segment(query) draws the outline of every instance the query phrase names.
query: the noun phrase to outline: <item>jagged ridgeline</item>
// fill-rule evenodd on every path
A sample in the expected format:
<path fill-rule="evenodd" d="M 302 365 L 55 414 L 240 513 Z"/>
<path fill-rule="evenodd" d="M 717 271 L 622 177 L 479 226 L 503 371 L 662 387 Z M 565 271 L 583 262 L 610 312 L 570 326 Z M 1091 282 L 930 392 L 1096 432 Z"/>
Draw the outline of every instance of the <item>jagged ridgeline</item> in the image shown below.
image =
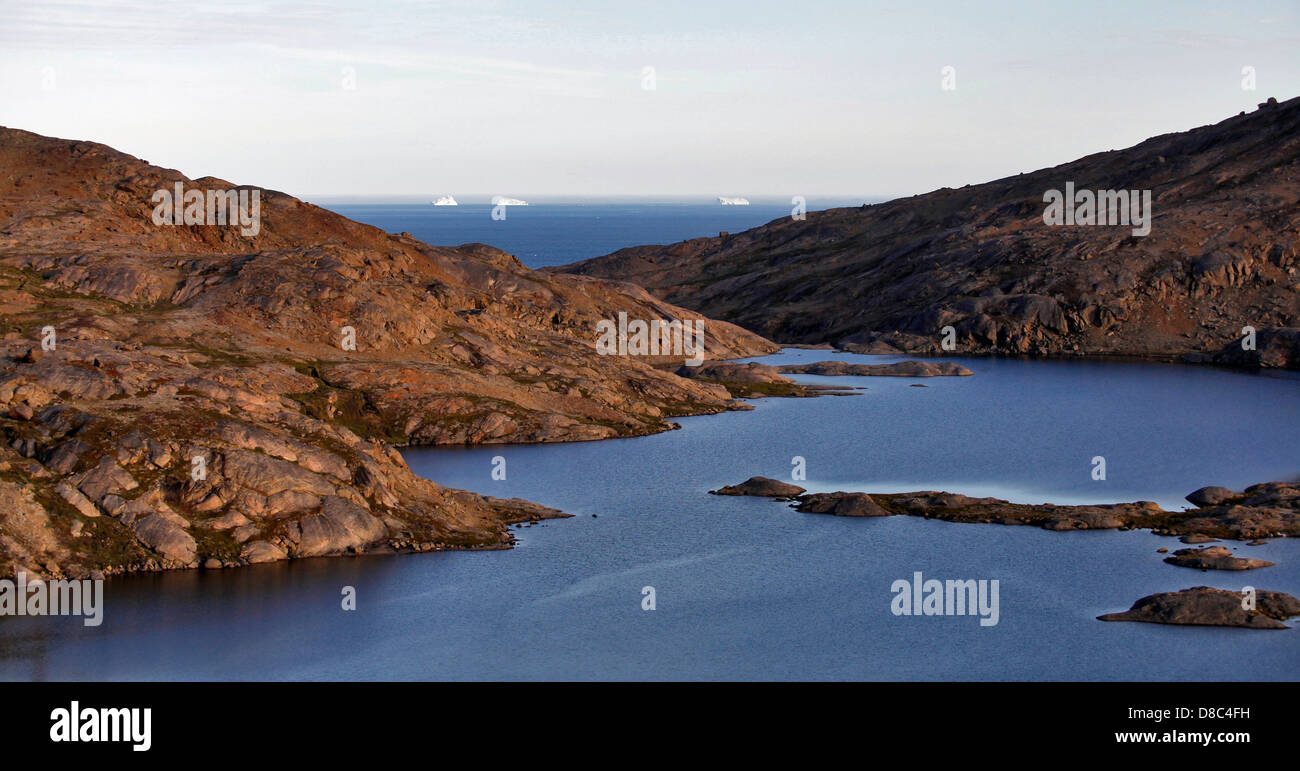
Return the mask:
<path fill-rule="evenodd" d="M 665 431 L 672 416 L 716 412 L 738 406 L 722 386 L 673 375 L 681 360 L 597 355 L 597 324 L 602 318 L 699 319 L 628 284 L 530 271 L 513 257 L 489 246 L 436 247 L 360 224 L 278 192 L 183 176 L 96 143 L 62 140 L 0 127 L 0 498 L 0 572 L 57 576 L 198 565 L 218 566 L 343 552 L 503 546 L 511 542 L 506 523 L 560 514 L 552 509 L 442 488 L 411 473 L 392 445 L 573 441 Z M 738 327 L 710 321 L 703 325 L 704 348 L 712 359 L 771 353 L 776 345 Z M 206 223 L 212 206 L 250 207 L 256 201 L 257 223 L 225 210 L 225 225 Z"/>
<path fill-rule="evenodd" d="M 958 189 L 946 189 L 876 205 L 809 212 L 804 220 L 787 217 L 749 231 L 661 246 L 637 246 L 554 270 L 636 282 L 666 300 L 742 326 L 784 343 L 829 343 L 865 353 L 939 353 L 949 325 L 957 352 L 1050 355 L 1125 355 L 1166 359 L 1181 358 L 1252 367 L 1300 368 L 1300 98 L 1296 98 L 1187 132 L 1158 136 L 1128 149 L 1098 153 L 1060 166 Z M 1072 189 L 1115 192 L 1111 200 L 1151 201 L 1147 222 L 1083 225 L 1066 211 L 1065 224 L 1053 226 L 1049 203 Z"/>

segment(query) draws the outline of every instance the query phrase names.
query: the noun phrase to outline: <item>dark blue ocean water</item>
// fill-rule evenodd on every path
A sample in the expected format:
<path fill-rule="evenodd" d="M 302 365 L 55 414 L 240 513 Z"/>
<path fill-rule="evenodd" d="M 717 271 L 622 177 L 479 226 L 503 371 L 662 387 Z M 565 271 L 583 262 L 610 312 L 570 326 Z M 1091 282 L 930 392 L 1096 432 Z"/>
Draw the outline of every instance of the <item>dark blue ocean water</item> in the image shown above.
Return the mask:
<path fill-rule="evenodd" d="M 530 268 L 558 265 L 604 255 L 630 245 L 663 244 L 752 228 L 791 214 L 790 200 L 751 199 L 750 206 L 725 206 L 698 200 L 621 201 L 608 199 L 588 202 L 532 200 L 527 207 L 506 207 L 504 220 L 492 220 L 490 198 L 480 196 L 476 199 L 467 198 L 455 207 L 435 207 L 428 203 L 335 203 L 325 200 L 320 204 L 333 211 L 392 233 L 407 232 L 432 245 L 454 245 L 477 242 L 493 245 L 515 255 Z M 863 204 L 863 199 L 809 199 L 806 206 L 811 210 Z"/>
<path fill-rule="evenodd" d="M 110 581 L 104 625 L 89 631 L 73 619 L 4 619 L 0 626 L 0 679 L 542 679 L 1293 680 L 1300 677 L 1296 632 L 1159 626 L 1094 620 L 1149 593 L 1206 584 L 1237 590 L 1248 585 L 1300 595 L 1300 542 L 1281 539 L 1257 548 L 1230 542 L 1237 551 L 1279 563 L 1247 574 L 1196 571 L 1164 564 L 1156 549 L 1180 544 L 1144 531 L 1053 533 L 1034 528 L 946 523 L 910 517 L 858 519 L 802 514 L 773 501 L 707 495 L 708 490 L 758 474 L 788 479 L 793 455 L 805 457 L 811 491 L 942 489 L 1028 501 L 1103 502 L 1145 499 L 1176 507 L 1184 494 L 1208 483 L 1239 488 L 1300 473 L 1300 380 L 1158 364 L 959 359 L 976 374 L 963 378 L 799 378 L 867 387 L 857 396 L 755 400 L 753 411 L 681 419 L 682 429 L 648 437 L 575 444 L 407 450 L 412 469 L 441 483 L 504 497 L 521 496 L 579 515 L 522 529 L 516 550 L 311 560 L 226 571 L 188 571 Z M 999 580 L 1000 621 L 988 628 L 970 616 L 906 617 L 890 613 L 891 584 L 921 571 L 924 578 Z M 825 351 L 785 351 L 773 363 L 829 358 Z M 357 589 L 357 611 L 339 609 L 344 586 Z M 1093 481 L 1090 460 L 1107 457 L 1107 480 Z M 507 480 L 490 478 L 496 456 L 506 458 Z M 657 609 L 642 610 L 643 588 L 655 587 Z M 848 360 L 880 362 L 891 358 L 845 356 Z"/>

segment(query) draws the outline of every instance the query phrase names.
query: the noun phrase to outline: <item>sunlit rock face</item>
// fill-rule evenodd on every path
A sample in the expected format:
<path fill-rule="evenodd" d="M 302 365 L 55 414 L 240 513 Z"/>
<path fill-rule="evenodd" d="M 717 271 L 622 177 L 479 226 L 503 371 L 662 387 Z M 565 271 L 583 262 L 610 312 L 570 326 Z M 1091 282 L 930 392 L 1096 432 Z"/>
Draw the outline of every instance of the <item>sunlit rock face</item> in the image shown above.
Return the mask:
<path fill-rule="evenodd" d="M 100 145 L 0 128 L 0 491 L 13 505 L 0 510 L 0 572 L 58 576 L 198 566 L 229 566 L 287 558 L 363 552 L 509 546 L 507 523 L 562 515 L 553 509 L 447 489 L 412 474 L 393 445 L 573 441 L 654 433 L 672 428 L 672 416 L 723 411 L 738 406 L 722 387 L 673 375 L 680 358 L 597 355 L 597 324 L 622 312 L 637 319 L 699 319 L 629 284 L 530 271 L 510 255 L 488 246 L 437 247 L 354 222 L 279 192 L 184 176 Z M 711 358 L 750 356 L 777 350 L 773 343 L 730 324 L 708 321 L 702 341 Z M 230 191 L 257 207 L 211 221 L 207 201 Z M 192 191 L 203 200 L 195 209 L 185 204 Z M 159 214 L 163 198 L 180 206 Z"/>

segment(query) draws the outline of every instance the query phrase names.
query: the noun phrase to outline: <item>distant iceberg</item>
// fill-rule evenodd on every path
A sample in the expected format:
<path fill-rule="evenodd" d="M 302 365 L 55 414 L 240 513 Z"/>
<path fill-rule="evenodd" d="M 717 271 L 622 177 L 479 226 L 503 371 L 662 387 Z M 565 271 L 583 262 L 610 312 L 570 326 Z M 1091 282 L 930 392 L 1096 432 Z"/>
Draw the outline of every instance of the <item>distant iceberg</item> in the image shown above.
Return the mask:
<path fill-rule="evenodd" d="M 438 206 L 457 206 L 458 204 L 453 195 L 445 195 L 433 202 L 433 205 Z"/>
<path fill-rule="evenodd" d="M 718 196 L 717 198 L 719 205 L 751 205 L 747 198 L 740 197 L 730 197 Z"/>
<path fill-rule="evenodd" d="M 527 202 L 519 199 L 509 198 L 501 196 L 494 196 L 491 202 L 495 205 L 514 206 L 525 206 L 529 205 Z"/>

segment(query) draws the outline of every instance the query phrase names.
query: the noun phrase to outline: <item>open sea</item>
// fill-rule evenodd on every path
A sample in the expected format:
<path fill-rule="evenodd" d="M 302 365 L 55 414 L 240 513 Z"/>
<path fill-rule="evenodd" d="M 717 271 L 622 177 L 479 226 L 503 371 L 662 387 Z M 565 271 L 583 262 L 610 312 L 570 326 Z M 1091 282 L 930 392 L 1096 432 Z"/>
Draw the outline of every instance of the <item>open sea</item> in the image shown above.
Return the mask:
<path fill-rule="evenodd" d="M 394 233 L 408 232 L 428 244 L 453 245 L 476 242 L 489 244 L 515 255 L 530 269 L 558 265 L 604 255 L 628 246 L 672 243 L 687 239 L 743 231 L 792 214 L 791 201 L 753 198 L 748 206 L 719 205 L 715 200 L 703 198 L 635 200 L 615 199 L 578 200 L 528 198 L 529 205 L 506 207 L 504 220 L 492 219 L 491 195 L 458 199 L 461 205 L 436 207 L 428 202 L 405 202 L 311 201 L 347 217 Z M 807 198 L 808 210 L 862 205 L 879 199 Z"/>

